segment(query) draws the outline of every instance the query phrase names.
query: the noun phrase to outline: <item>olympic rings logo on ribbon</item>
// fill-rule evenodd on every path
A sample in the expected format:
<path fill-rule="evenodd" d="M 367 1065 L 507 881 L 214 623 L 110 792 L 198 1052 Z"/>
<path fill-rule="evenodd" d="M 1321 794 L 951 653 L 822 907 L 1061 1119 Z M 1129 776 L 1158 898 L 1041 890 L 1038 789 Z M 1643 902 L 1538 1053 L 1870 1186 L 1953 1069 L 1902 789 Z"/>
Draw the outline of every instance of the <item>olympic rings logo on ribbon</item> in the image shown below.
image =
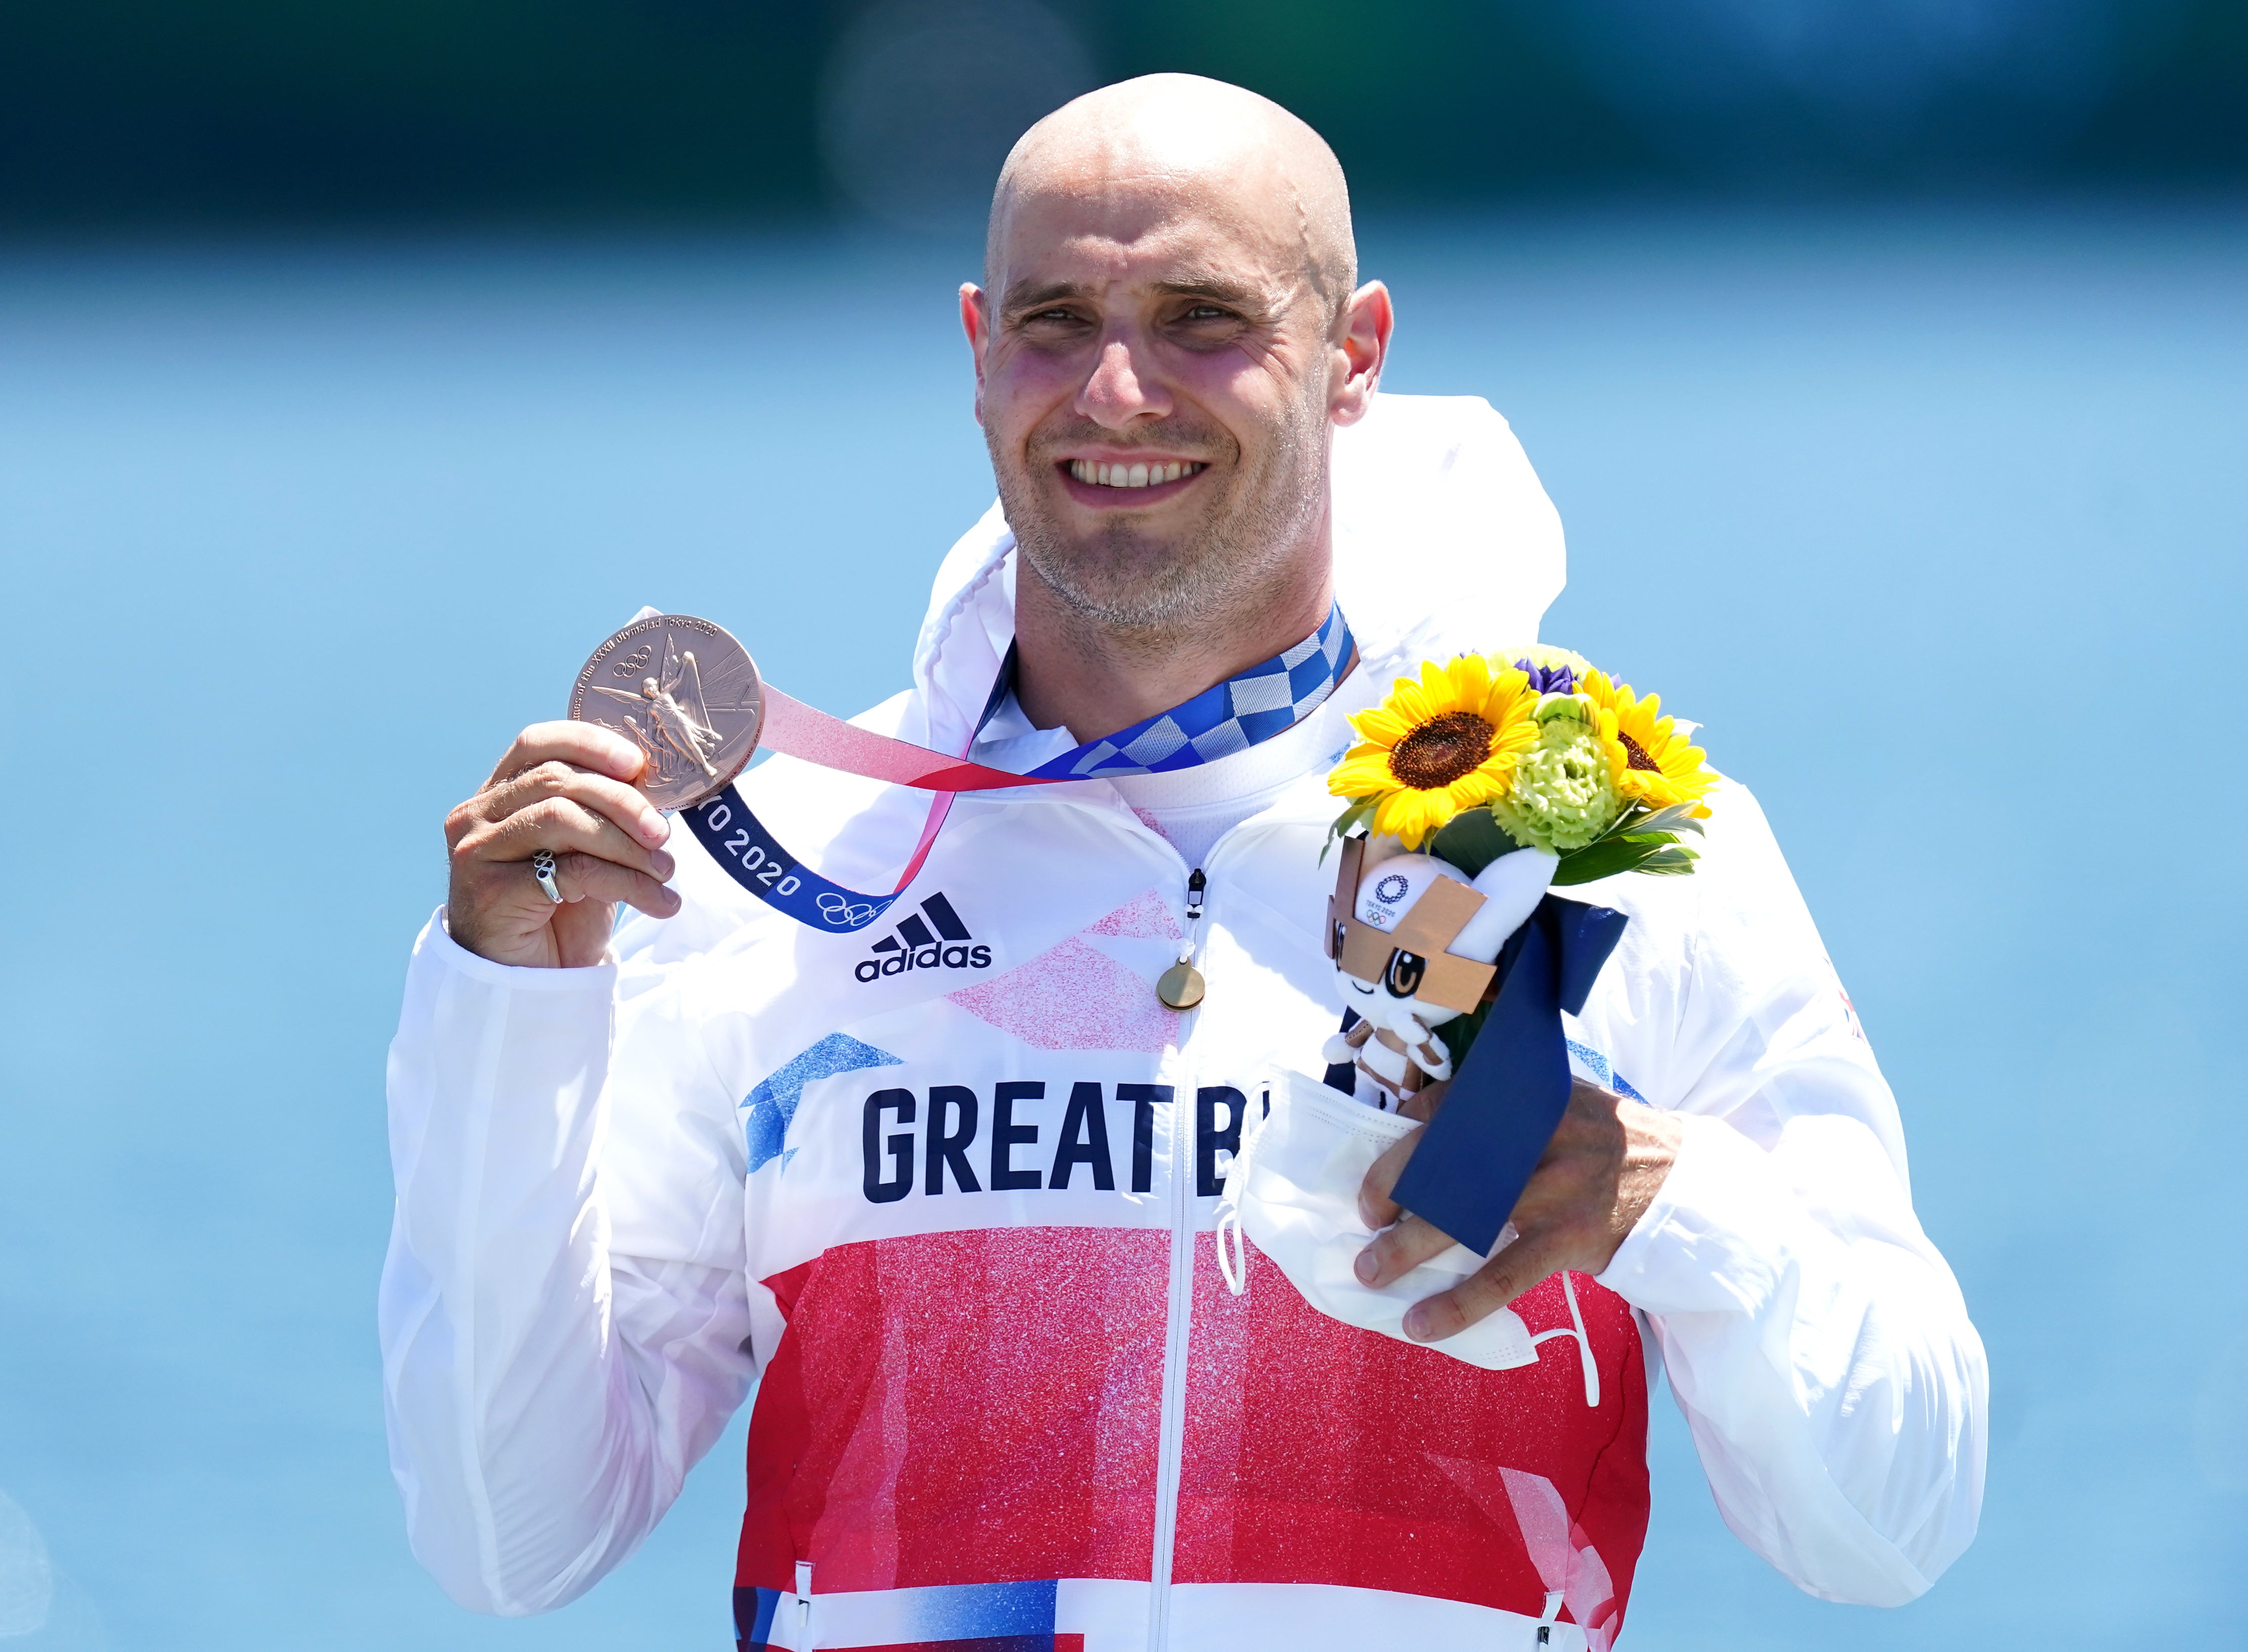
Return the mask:
<path fill-rule="evenodd" d="M 766 829 L 733 785 L 729 785 L 714 798 L 681 812 L 682 818 L 713 859 L 750 893 L 811 928 L 830 931 L 858 930 L 878 919 L 897 899 L 897 895 L 871 896 L 842 888 L 800 864 Z"/>
<path fill-rule="evenodd" d="M 873 922 L 879 914 L 878 908 L 871 903 L 851 903 L 845 895 L 832 892 L 824 892 L 817 896 L 815 905 L 826 922 L 839 928 L 857 929 Z"/>

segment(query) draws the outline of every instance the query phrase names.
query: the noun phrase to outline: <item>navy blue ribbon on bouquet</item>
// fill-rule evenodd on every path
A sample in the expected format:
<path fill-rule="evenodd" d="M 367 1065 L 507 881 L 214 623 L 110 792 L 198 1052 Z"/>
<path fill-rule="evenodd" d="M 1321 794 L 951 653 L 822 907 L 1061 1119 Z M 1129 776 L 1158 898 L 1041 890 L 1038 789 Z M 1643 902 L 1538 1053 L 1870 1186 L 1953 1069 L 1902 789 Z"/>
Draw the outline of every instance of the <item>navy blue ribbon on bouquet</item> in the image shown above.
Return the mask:
<path fill-rule="evenodd" d="M 1018 776 L 868 732 L 812 709 L 767 687 L 766 744 L 779 751 L 835 769 L 917 787 L 936 793 L 915 852 L 894 888 L 885 895 L 855 892 L 805 867 L 758 819 L 734 785 L 682 812 L 687 824 L 714 860 L 751 894 L 814 930 L 851 933 L 875 922 L 904 894 L 927 859 L 956 792 L 1177 771 L 1236 754 L 1292 728 L 1328 698 L 1354 657 L 1354 641 L 1338 604 L 1312 636 L 1180 704 L 1101 739 L 1085 743 Z M 1017 658 L 1011 645 L 977 726 L 979 734 L 1013 689 Z"/>
<path fill-rule="evenodd" d="M 1561 1120 L 1573 1085 L 1560 1014 L 1577 1014 L 1629 921 L 1622 913 L 1548 894 L 1501 950 L 1498 995 L 1393 1191 L 1397 1203 L 1479 1255 L 1489 1254 Z"/>

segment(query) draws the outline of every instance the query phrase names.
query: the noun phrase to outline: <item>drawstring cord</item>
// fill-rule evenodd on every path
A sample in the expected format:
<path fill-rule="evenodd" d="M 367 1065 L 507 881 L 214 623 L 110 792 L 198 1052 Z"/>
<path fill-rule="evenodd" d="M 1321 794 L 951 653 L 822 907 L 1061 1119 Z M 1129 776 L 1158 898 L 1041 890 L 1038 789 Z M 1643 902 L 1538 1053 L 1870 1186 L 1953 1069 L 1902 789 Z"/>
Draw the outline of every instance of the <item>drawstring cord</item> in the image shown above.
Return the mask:
<path fill-rule="evenodd" d="M 1598 1368 L 1574 1292 L 1572 1274 L 1566 1268 L 1562 1272 L 1565 1293 L 1573 1327 L 1559 1327 L 1532 1336 L 1530 1340 L 1533 1347 L 1549 1340 L 1559 1337 L 1573 1337 L 1578 1341 L 1587 1408 L 1595 1410 L 1599 1408 L 1600 1389 Z"/>
<path fill-rule="evenodd" d="M 1217 1209 L 1213 1231 L 1218 1267 L 1230 1293 L 1237 1298 L 1246 1292 L 1245 1240 L 1237 1208 L 1229 1197 Z"/>
<path fill-rule="evenodd" d="M 1230 1293 L 1237 1298 L 1245 1294 L 1247 1281 L 1245 1237 L 1241 1221 L 1236 1190 L 1246 1189 L 1248 1176 L 1246 1160 L 1257 1132 L 1247 1117 L 1244 1106 L 1241 1121 L 1241 1146 L 1235 1150 L 1224 1185 L 1223 1196 L 1214 1214 L 1213 1237 L 1219 1271 Z M 1257 1122 L 1259 1127 L 1271 1110 L 1271 1091 L 1268 1084 L 1260 1093 L 1261 1107 Z"/>

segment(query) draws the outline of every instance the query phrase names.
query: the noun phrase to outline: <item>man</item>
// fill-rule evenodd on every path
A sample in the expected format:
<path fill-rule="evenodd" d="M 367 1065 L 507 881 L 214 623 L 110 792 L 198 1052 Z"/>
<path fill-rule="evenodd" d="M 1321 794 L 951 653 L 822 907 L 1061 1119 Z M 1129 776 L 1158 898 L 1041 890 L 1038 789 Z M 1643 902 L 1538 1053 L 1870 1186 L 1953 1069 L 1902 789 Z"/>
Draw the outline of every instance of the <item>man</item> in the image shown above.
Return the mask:
<path fill-rule="evenodd" d="M 761 905 L 631 788 L 641 753 L 587 724 L 534 725 L 449 821 L 451 894 L 418 944 L 390 1073 L 398 1207 L 381 1314 L 394 1456 L 416 1553 L 463 1604 L 522 1614 L 572 1599 L 634 1549 L 756 1379 L 735 1604 L 749 1647 L 1606 1647 L 1618 1628 L 1647 1520 L 1646 1377 L 1659 1350 L 1734 1530 L 1804 1588 L 1841 1601 L 1909 1601 L 1965 1547 L 1980 1504 L 1984 1372 L 1956 1285 L 1911 1213 L 1896 1113 L 1753 799 L 1724 785 L 1696 876 L 1601 885 L 1631 925 L 1570 1034 L 1590 1072 L 1515 1217 L 1521 1237 L 1407 1324 L 1430 1344 L 1509 1302 L 1533 1330 L 1578 1331 L 1534 1365 L 1496 1373 L 1319 1314 L 1260 1257 L 1239 1297 L 1222 1286 L 1207 1233 L 1230 1153 L 1273 1070 L 1315 1067 L 1337 1016 L 1319 936 L 1326 769 L 1349 737 L 1344 718 L 1422 660 L 1526 641 L 1559 580 L 1558 528 L 1504 428 L 1478 404 L 1376 398 L 1392 303 L 1357 277 L 1342 174 L 1309 127 L 1238 89 L 1162 75 L 1080 98 L 1026 134 L 998 180 L 983 283 L 961 301 L 1001 504 L 940 572 L 910 691 L 862 723 L 1017 772 L 1155 717 L 1278 655 L 1313 666 L 1337 592 L 1355 645 L 1270 738 L 1230 733 L 1186 766 L 962 798 L 915 883 L 876 933 L 820 934 Z M 778 836 L 840 885 L 883 888 L 914 847 L 915 797 L 775 758 L 741 786 Z M 1361 1277 L 1394 1279 L 1444 1240 L 1408 1217 L 1367 1249 Z M 1207 984 L 1200 1007 L 1172 1009 L 1155 984 L 1182 961 Z M 528 861 L 556 854 L 557 905 Z M 1379 1170 L 1365 1208 L 1390 1220 Z"/>

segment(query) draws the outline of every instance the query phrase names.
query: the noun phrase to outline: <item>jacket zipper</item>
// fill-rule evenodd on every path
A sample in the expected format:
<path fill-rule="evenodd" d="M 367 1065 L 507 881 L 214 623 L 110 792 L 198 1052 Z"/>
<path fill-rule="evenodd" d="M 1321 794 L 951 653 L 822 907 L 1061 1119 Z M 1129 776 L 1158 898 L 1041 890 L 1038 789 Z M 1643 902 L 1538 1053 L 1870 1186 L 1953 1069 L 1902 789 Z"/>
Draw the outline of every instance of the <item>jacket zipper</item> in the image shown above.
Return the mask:
<path fill-rule="evenodd" d="M 1172 1105 L 1171 1247 L 1159 1432 L 1158 1476 L 1148 1642 L 1150 1652 L 1163 1652 L 1168 1644 L 1168 1621 L 1182 1450 L 1183 1419 L 1195 1240 L 1192 1220 L 1198 1114 L 1189 1029 L 1181 1032 L 1179 1080 Z M 1187 881 L 1186 936 L 1179 961 L 1200 969 L 1203 960 L 1202 922 L 1208 881 L 1203 868 L 1196 867 Z M 1198 1016 L 1198 1007 L 1181 1012 L 1187 1017 Z"/>

